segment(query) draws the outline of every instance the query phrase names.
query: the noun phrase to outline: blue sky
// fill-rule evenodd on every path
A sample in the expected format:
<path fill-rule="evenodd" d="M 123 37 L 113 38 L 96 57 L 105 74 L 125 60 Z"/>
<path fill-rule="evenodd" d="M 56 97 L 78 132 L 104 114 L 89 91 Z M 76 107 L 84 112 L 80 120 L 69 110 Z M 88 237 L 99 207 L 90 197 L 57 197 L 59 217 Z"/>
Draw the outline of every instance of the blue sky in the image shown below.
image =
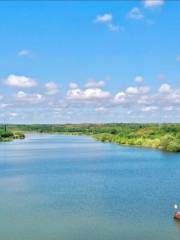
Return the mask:
<path fill-rule="evenodd" d="M 0 2 L 0 31 L 1 35 L 0 58 L 0 110 L 0 121 L 5 120 L 10 123 L 56 123 L 107 122 L 180 122 L 180 33 L 179 29 L 180 23 L 180 2 L 163 0 L 141 0 L 139 1 L 99 1 L 85 2 L 81 1 L 55 2 L 51 1 L 27 2 Z"/>

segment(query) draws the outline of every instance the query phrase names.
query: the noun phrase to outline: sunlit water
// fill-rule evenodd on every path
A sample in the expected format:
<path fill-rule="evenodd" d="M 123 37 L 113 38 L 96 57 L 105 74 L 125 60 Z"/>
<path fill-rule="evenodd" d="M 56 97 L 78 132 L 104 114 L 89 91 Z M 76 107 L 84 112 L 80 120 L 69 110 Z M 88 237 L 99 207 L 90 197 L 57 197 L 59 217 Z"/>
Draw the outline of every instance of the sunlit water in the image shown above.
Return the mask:
<path fill-rule="evenodd" d="M 41 135 L 33 135 L 24 140 L 19 140 L 7 143 L 0 143 L 0 239 L 5 240 L 132 240 L 180 240 L 180 224 L 172 219 L 174 203 L 180 203 L 180 154 L 169 154 L 155 150 L 127 147 L 106 143 L 97 142 L 88 137 Z"/>

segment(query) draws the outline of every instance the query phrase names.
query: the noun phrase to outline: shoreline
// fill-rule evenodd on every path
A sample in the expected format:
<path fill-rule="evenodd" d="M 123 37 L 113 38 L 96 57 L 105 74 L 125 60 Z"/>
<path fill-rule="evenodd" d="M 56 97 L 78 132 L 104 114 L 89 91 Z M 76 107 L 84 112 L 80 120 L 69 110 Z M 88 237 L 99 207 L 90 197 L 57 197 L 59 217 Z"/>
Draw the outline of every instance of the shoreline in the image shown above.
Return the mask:
<path fill-rule="evenodd" d="M 58 134 L 84 136 L 89 136 L 99 141 L 106 142 L 114 143 L 120 145 L 140 147 L 155 149 L 166 152 L 180 152 L 180 124 L 138 124 L 134 123 L 130 124 L 121 123 L 117 124 L 112 123 L 110 124 L 49 124 L 15 125 L 7 125 L 8 130 L 11 135 L 5 137 L 10 137 L 9 141 L 13 140 L 12 133 L 18 132 L 22 134 L 30 133 L 53 134 Z M 2 138 L 5 133 L 3 130 L 3 126 L 1 126 Z"/>
<path fill-rule="evenodd" d="M 28 138 L 26 136 L 31 135 L 50 135 L 73 136 L 80 136 L 89 137 L 95 140 L 96 141 L 104 143 L 108 143 L 115 144 L 119 146 L 132 147 L 137 148 L 157 150 L 163 153 L 174 153 L 178 154 L 179 152 L 174 151 L 170 151 L 166 150 L 156 147 L 148 146 L 144 145 L 126 144 L 115 142 L 117 141 L 105 140 L 105 141 L 101 139 L 96 138 L 96 134 L 86 134 L 75 132 L 77 133 L 63 132 L 62 133 L 56 132 L 51 132 L 53 133 L 48 132 L 44 132 L 30 131 L 31 132 L 28 131 L 24 132 L 25 136 L 26 137 L 24 139 Z M 12 139 L 12 141 L 18 139 L 16 138 L 17 139 Z M 8 141 L 2 141 L 5 142 L 10 142 Z"/>

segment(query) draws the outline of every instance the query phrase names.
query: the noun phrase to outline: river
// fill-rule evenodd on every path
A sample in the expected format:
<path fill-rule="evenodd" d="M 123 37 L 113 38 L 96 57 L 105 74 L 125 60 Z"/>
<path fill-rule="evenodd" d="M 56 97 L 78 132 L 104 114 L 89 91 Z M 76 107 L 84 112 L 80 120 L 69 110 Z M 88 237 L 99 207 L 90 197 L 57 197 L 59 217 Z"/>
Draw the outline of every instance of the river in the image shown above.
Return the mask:
<path fill-rule="evenodd" d="M 12 142 L 0 143 L 0 239 L 7 240 L 153 240 L 180 240 L 180 223 L 173 220 L 173 205 L 180 202 L 180 154 L 166 153 L 157 150 L 120 146 L 115 144 L 98 142 L 88 137 L 51 135 L 28 135 L 25 140 L 17 140 Z"/>

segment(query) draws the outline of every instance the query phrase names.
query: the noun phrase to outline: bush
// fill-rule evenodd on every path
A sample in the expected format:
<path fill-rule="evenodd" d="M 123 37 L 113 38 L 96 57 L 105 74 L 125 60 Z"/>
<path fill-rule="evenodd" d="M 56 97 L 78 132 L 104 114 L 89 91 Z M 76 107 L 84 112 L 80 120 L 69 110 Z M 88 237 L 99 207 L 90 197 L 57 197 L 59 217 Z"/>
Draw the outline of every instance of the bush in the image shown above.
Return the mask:
<path fill-rule="evenodd" d="M 175 152 L 180 152 L 180 141 L 171 141 L 168 145 L 166 150 L 168 151 Z"/>
<path fill-rule="evenodd" d="M 25 135 L 21 132 L 15 132 L 14 134 L 14 138 L 19 139 L 24 139 L 25 137 Z"/>
<path fill-rule="evenodd" d="M 3 134 L 1 131 L 1 137 L 4 138 L 9 138 L 14 136 L 14 134 L 12 132 L 8 131 L 7 132 L 3 132 Z"/>
<path fill-rule="evenodd" d="M 161 138 L 160 143 L 160 148 L 163 150 L 168 150 L 168 149 L 170 142 L 174 141 L 174 137 L 172 135 L 168 134 L 167 134 Z"/>

